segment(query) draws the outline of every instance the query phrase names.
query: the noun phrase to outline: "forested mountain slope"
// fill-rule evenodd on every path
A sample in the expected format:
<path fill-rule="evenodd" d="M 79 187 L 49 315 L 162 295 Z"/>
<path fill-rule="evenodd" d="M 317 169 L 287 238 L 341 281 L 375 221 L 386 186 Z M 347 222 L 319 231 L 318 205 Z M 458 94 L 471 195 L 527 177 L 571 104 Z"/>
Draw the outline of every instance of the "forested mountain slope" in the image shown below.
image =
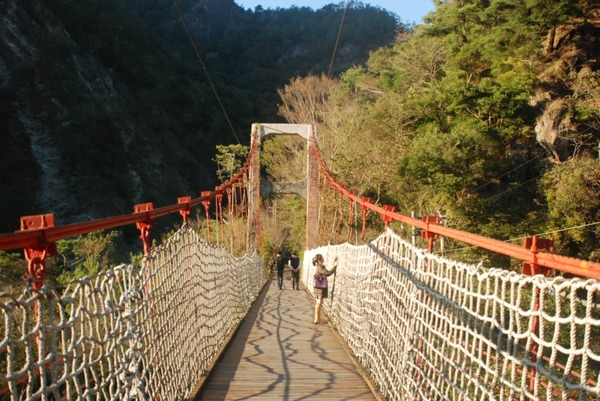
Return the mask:
<path fill-rule="evenodd" d="M 320 10 L 303 8 L 245 11 L 231 0 L 169 1 L 143 0 L 6 0 L 0 8 L 0 190 L 0 232 L 18 230 L 18 216 L 54 212 L 58 224 L 131 212 L 135 203 L 152 202 L 157 206 L 173 203 L 179 195 L 194 195 L 217 184 L 214 159 L 216 144 L 248 143 L 251 122 L 276 120 L 277 89 L 296 75 L 327 72 L 344 9 L 342 5 L 332 5 Z M 367 61 L 369 51 L 391 42 L 398 27 L 397 17 L 381 10 L 358 3 L 349 10 L 346 17 L 347 27 L 332 74 Z M 202 58 L 203 66 L 196 55 L 174 4 L 179 5 Z M 205 67 L 219 96 L 218 101 L 205 72 Z"/>
<path fill-rule="evenodd" d="M 455 0 L 436 2 L 437 8 L 413 34 L 399 34 L 394 44 L 372 53 L 366 65 L 354 67 L 344 73 L 340 82 L 315 76 L 296 80 L 281 90 L 283 102 L 280 112 L 290 121 L 305 120 L 296 102 L 305 91 L 323 91 L 323 102 L 311 112 L 318 117 L 322 143 L 332 170 L 349 187 L 380 202 L 397 206 L 402 214 L 445 215 L 450 226 L 495 238 L 523 243 L 523 237 L 537 234 L 555 238 L 556 252 L 586 259 L 600 260 L 600 161 L 598 157 L 600 130 L 600 5 L 590 0 Z M 478 251 L 455 244 L 461 253 L 476 260 L 485 259 Z"/>
<path fill-rule="evenodd" d="M 358 2 L 348 11 L 331 78 L 326 76 L 345 3 L 314 11 L 308 8 L 243 10 L 231 0 L 165 2 L 154 0 L 92 0 L 85 2 L 54 0 L 9 0 L 0 12 L 0 126 L 4 145 L 0 149 L 0 230 L 15 230 L 20 215 L 54 212 L 60 223 L 130 212 L 134 203 L 152 201 L 159 206 L 216 184 L 215 145 L 238 143 L 247 144 L 250 124 L 256 121 L 318 122 L 321 144 L 333 173 L 349 187 L 381 203 L 396 205 L 402 214 L 445 215 L 450 226 L 500 239 L 520 241 L 533 233 L 554 238 L 557 252 L 598 261 L 600 214 L 599 120 L 600 92 L 600 7 L 592 0 L 436 0 L 436 11 L 412 32 L 398 24 L 398 17 Z M 174 4 L 179 5 L 203 61 L 197 59 Z M 322 99 L 307 109 L 294 103 L 301 99 Z M 488 256 L 467 248 L 462 255 L 479 260 Z M 218 101 L 201 64 L 207 69 L 218 93 Z"/>

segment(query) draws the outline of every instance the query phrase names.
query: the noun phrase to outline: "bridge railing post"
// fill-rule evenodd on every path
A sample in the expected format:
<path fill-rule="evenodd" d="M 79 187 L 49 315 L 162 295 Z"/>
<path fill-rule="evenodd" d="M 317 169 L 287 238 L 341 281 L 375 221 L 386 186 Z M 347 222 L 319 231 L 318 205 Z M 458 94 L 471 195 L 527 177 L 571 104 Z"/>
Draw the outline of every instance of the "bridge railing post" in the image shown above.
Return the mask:
<path fill-rule="evenodd" d="M 435 240 L 439 237 L 439 235 L 428 230 L 429 224 L 440 224 L 440 216 L 422 216 L 422 221 L 427 224 L 427 228 L 421 232 L 423 238 L 426 238 L 428 241 L 428 252 L 431 253 L 433 252 L 433 244 Z"/>
<path fill-rule="evenodd" d="M 383 205 L 383 210 L 384 208 L 385 213 L 381 215 L 385 225 L 385 229 L 387 230 L 389 223 L 393 222 L 393 217 L 387 214 L 387 212 L 393 212 L 397 211 L 395 206 L 387 205 Z"/>
<path fill-rule="evenodd" d="M 56 242 L 52 241 L 44 241 L 38 245 L 24 248 L 24 255 L 28 265 L 28 273 L 24 278 L 30 282 L 33 289 L 38 290 L 42 288 L 44 283 L 44 279 L 47 272 L 46 263 L 46 258 L 57 254 Z M 53 214 L 43 214 L 41 215 L 25 216 L 21 217 L 20 221 L 21 231 L 32 230 L 41 230 L 55 226 Z M 40 325 L 40 309 L 39 300 L 36 299 L 34 306 L 34 313 L 36 325 Z M 39 331 L 35 336 L 39 347 L 40 337 Z"/>
<path fill-rule="evenodd" d="M 188 218 L 191 211 L 191 209 L 189 206 L 184 209 L 181 209 L 179 212 L 182 217 L 183 221 L 183 224 L 186 224 L 188 222 Z M 178 200 L 178 204 L 189 204 L 192 200 L 191 196 L 186 196 L 184 197 L 179 197 Z"/>
<path fill-rule="evenodd" d="M 210 214 L 209 210 L 211 202 L 210 198 L 211 192 L 209 191 L 202 191 L 200 196 L 205 198 L 206 199 L 202 200 L 203 207 L 204 205 L 207 224 L 207 238 L 209 242 L 211 241 L 210 220 Z"/>
<path fill-rule="evenodd" d="M 217 243 L 225 242 L 224 238 L 223 225 L 223 211 L 222 207 L 223 191 L 223 186 L 216 186 L 215 189 L 217 192 L 215 196 L 215 207 L 217 216 L 216 218 L 219 225 L 219 229 L 217 232 Z"/>
<path fill-rule="evenodd" d="M 362 197 L 361 200 L 361 206 L 363 213 L 362 227 L 361 236 L 361 240 L 365 241 L 364 240 L 365 235 L 366 231 L 366 220 L 369 209 L 370 210 L 366 203 L 371 203 L 371 198 L 369 197 Z"/>
<path fill-rule="evenodd" d="M 145 256 L 150 253 L 151 246 L 150 245 L 149 238 L 150 228 L 154 225 L 154 220 L 148 216 L 148 218 L 144 221 L 136 222 L 136 226 L 140 232 L 140 238 L 143 244 L 143 250 Z M 145 213 L 149 212 L 153 210 L 153 203 L 145 203 L 143 204 L 138 204 L 134 206 L 134 213 Z"/>
<path fill-rule="evenodd" d="M 548 277 L 552 273 L 552 269 L 536 264 L 538 251 L 554 252 L 553 239 L 542 239 L 534 236 L 525 238 L 524 247 L 532 251 L 533 255 L 533 262 L 524 262 L 522 273 L 533 276 L 539 274 Z M 539 322 L 540 294 L 540 288 L 535 288 L 533 295 L 532 334 L 539 335 Z M 533 339 L 530 351 L 530 360 L 533 364 L 537 363 L 539 344 Z M 529 370 L 530 377 L 529 380 L 529 390 L 532 394 L 535 389 L 535 384 L 536 370 L 535 366 L 531 366 Z"/>
<path fill-rule="evenodd" d="M 26 279 L 31 280 L 32 286 L 36 290 L 42 288 L 44 278 L 47 272 L 45 260 L 48 256 L 52 256 L 57 254 L 56 242 L 52 241 L 43 241 L 41 244 L 30 247 L 24 248 L 24 254 L 25 258 L 28 263 L 28 275 Z M 44 214 L 40 215 L 26 216 L 21 217 L 20 222 L 21 231 L 32 230 L 41 230 L 55 226 L 54 218 L 54 214 Z"/>

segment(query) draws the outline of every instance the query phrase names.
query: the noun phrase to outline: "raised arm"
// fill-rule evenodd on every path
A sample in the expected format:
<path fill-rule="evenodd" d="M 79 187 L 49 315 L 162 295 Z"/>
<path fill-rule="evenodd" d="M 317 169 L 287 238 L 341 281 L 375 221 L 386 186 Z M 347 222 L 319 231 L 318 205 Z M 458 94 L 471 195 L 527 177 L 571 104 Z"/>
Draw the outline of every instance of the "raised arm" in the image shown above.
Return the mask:
<path fill-rule="evenodd" d="M 331 270 L 327 270 L 323 265 L 323 270 L 326 271 L 322 274 L 325 274 L 327 276 L 329 276 L 335 273 L 338 265 L 338 257 L 336 256 L 333 267 Z"/>

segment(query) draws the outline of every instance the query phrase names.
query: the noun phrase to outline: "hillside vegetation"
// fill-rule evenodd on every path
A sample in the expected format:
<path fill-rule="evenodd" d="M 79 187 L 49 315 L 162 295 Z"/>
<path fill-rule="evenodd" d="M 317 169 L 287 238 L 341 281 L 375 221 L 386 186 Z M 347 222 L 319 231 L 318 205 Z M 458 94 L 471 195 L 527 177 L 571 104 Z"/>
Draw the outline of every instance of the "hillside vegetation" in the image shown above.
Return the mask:
<path fill-rule="evenodd" d="M 365 64 L 370 52 L 392 41 L 397 31 L 407 31 L 396 15 L 357 1 L 346 10 L 345 3 L 331 4 L 318 10 L 306 8 L 244 10 L 231 0 L 187 0 L 167 1 L 145 0 L 6 0 L 0 8 L 0 231 L 4 233 L 19 230 L 19 217 L 53 212 L 57 225 L 132 213 L 134 204 L 152 202 L 156 208 L 175 203 L 179 196 L 197 196 L 219 184 L 223 174 L 217 151 L 223 147 L 249 145 L 252 122 L 284 122 L 277 114 L 277 90 L 294 76 L 330 72 L 334 77 L 354 65 Z M 56 284 L 94 273 L 114 264 L 139 259 L 142 246 L 135 226 L 127 226 L 118 232 L 96 233 L 59 242 L 59 254 L 48 261 L 47 282 Z M 20 250 L 10 253 L 0 252 L 0 277 L 3 291 L 19 293 L 27 267 Z M 151 239 L 160 241 L 181 219 L 174 217 L 158 219 L 151 232 Z M 333 65 L 330 60 L 344 14 L 346 27 Z"/>
<path fill-rule="evenodd" d="M 282 102 L 279 112 L 291 122 L 312 121 L 319 123 L 320 142 L 332 171 L 342 183 L 379 203 L 395 205 L 402 214 L 444 215 L 449 226 L 503 240 L 514 240 L 521 244 L 524 236 L 538 234 L 555 238 L 556 252 L 585 259 L 600 260 L 599 238 L 600 204 L 599 121 L 600 77 L 599 69 L 600 6 L 591 1 L 523 0 L 456 0 L 436 2 L 437 8 L 413 33 L 399 33 L 393 43 L 372 53 L 367 63 L 347 70 L 339 80 L 316 75 L 294 79 L 280 91 Z M 475 260 L 486 257 L 469 248 L 460 253 Z M 507 263 L 490 256 L 492 263 Z M 324 96 L 309 97 L 307 93 L 320 93 Z"/>
<path fill-rule="evenodd" d="M 399 23 L 400 17 L 362 3 L 353 3 L 345 14 L 345 2 L 315 10 L 303 7 L 245 10 L 230 0 L 160 2 L 153 0 L 90 0 L 85 2 L 50 0 L 10 0 L 1 12 L 5 29 L 0 30 L 0 122 L 6 146 L 1 147 L 0 227 L 4 232 L 16 229 L 21 215 L 55 212 L 58 224 L 131 212 L 134 203 L 154 202 L 158 207 L 218 184 L 216 147 L 249 143 L 250 124 L 256 122 L 318 123 L 319 142 L 331 171 L 343 184 L 380 204 L 395 205 L 402 214 L 444 215 L 449 226 L 503 240 L 521 243 L 523 237 L 536 234 L 554 238 L 557 253 L 599 261 L 600 111 L 600 6 L 590 0 L 440 0 L 421 26 L 409 27 Z M 278 197 L 266 201 L 265 225 L 277 233 L 265 246 L 300 251 L 303 241 L 303 203 L 298 197 Z M 267 140 L 265 173 L 284 181 L 299 171 L 291 162 L 303 145 Z M 508 261 L 451 243 L 463 257 L 508 267 Z M 329 65 L 343 14 L 345 19 L 334 64 Z M 287 172 L 273 169 L 288 163 Z"/>
<path fill-rule="evenodd" d="M 141 0 L 7 0 L 0 8 L 0 129 L 3 141 L 0 153 L 0 233 L 19 229 L 19 216 L 54 212 L 57 225 L 132 212 L 135 203 L 153 202 L 156 207 L 174 203 L 179 196 L 198 194 L 219 184 L 214 159 L 217 145 L 248 144 L 251 124 L 257 121 L 283 121 L 277 115 L 277 89 L 295 76 L 328 71 L 345 5 L 330 5 L 318 10 L 307 8 L 244 10 L 231 0 L 169 1 Z M 370 52 L 390 42 L 398 29 L 405 30 L 394 14 L 357 2 L 346 13 L 347 28 L 331 73 L 335 74 L 366 61 Z"/>

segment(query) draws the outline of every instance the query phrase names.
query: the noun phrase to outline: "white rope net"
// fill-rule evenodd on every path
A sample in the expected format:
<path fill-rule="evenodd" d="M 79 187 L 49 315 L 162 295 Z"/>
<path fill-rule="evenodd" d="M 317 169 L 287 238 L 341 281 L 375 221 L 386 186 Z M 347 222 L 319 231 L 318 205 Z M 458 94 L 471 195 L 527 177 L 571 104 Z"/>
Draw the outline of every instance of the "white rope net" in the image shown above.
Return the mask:
<path fill-rule="evenodd" d="M 181 400 L 187 397 L 212 361 L 220 347 L 245 315 L 266 281 L 263 261 L 256 255 L 237 259 L 225 248 L 209 244 L 192 230 L 184 226 L 164 244 L 153 250 L 143 263 L 143 268 L 121 265 L 96 277 L 87 278 L 73 282 L 60 294 L 48 286 L 33 294 L 26 292 L 17 299 L 2 297 L 0 305 L 4 319 L 0 326 L 4 335 L 0 345 L 0 400 Z"/>
<path fill-rule="evenodd" d="M 600 364 L 600 282 L 589 279 L 529 276 L 498 269 L 489 269 L 445 259 L 414 247 L 390 230 L 369 244 L 361 246 L 346 244 L 324 247 L 306 252 L 304 256 L 302 280 L 312 290 L 314 268 L 310 262 L 316 253 L 324 254 L 327 268 L 332 268 L 335 255 L 340 258 L 337 273 L 329 279 L 329 297 L 324 304 L 324 310 L 375 383 L 389 400 L 600 400 L 600 386 L 598 379 Z"/>

